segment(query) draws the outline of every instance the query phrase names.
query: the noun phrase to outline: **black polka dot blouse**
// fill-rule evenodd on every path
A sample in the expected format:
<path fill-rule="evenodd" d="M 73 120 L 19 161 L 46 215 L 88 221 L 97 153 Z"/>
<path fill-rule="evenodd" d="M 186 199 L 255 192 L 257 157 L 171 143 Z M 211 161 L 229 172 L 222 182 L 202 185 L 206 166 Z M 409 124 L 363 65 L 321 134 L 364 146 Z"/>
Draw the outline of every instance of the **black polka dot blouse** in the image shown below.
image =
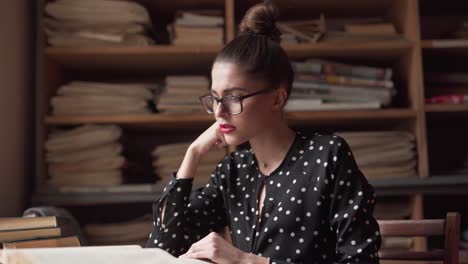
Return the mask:
<path fill-rule="evenodd" d="M 337 136 L 315 134 L 307 136 L 297 130 L 295 138 L 280 166 L 267 176 L 260 172 L 252 149 L 241 150 L 231 153 L 218 163 L 207 185 L 192 192 L 192 179 L 176 179 L 174 174 L 162 194 L 153 204 L 154 226 L 147 243 L 147 247 L 159 247 L 176 256 L 183 254 L 190 248 L 191 244 L 201 239 L 212 231 L 222 230 L 226 225 L 230 228 L 233 245 L 243 251 L 269 258 L 269 263 L 379 263 L 377 252 L 381 243 L 378 223 L 373 216 L 375 197 L 374 190 L 360 171 L 345 140 Z M 264 204 L 261 214 L 258 209 L 259 194 L 264 184 L 266 188 Z M 163 223 L 161 219 L 161 212 L 164 202 L 166 206 Z"/>

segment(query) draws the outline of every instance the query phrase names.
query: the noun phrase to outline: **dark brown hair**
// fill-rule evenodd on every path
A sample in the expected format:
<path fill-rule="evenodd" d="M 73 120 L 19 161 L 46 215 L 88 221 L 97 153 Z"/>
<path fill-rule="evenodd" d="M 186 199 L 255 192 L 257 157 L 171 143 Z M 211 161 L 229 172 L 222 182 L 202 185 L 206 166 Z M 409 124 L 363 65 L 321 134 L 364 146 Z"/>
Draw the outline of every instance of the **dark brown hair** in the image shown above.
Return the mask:
<path fill-rule="evenodd" d="M 240 25 L 240 34 L 227 44 L 216 57 L 215 62 L 231 62 L 239 65 L 241 70 L 252 77 L 257 78 L 264 81 L 273 88 L 277 88 L 281 84 L 286 85 L 288 98 L 289 96 L 294 76 L 293 70 L 287 54 L 280 45 L 280 39 L 281 33 L 277 28 L 275 24 L 278 15 L 278 11 L 271 1 L 265 1 L 263 3 L 252 6 L 246 13 Z"/>

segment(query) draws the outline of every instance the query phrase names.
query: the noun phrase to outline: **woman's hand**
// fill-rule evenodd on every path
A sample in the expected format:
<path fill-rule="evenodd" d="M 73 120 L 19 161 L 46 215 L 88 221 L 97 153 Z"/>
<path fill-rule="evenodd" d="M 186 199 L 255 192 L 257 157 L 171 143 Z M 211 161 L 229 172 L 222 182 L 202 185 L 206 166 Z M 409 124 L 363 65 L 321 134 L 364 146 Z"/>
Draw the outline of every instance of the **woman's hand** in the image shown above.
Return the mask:
<path fill-rule="evenodd" d="M 198 156 L 202 156 L 209 151 L 214 147 L 222 148 L 227 145 L 224 136 L 219 127 L 219 122 L 217 121 L 213 124 L 206 130 L 191 144 L 190 148 L 195 151 Z"/>
<path fill-rule="evenodd" d="M 224 134 L 220 131 L 218 122 L 215 122 L 196 139 L 189 147 L 185 155 L 181 165 L 177 173 L 177 178 L 188 179 L 192 178 L 195 176 L 198 165 L 203 156 L 215 146 L 219 148 L 225 147 L 227 145 L 224 138 Z"/>
<path fill-rule="evenodd" d="M 193 258 L 200 259 L 207 259 L 215 263 L 222 264 L 235 264 L 240 263 L 244 264 L 255 263 L 268 263 L 268 259 L 263 257 L 243 252 L 225 240 L 218 234 L 214 232 L 212 232 L 202 239 L 192 245 L 188 251 L 179 257 Z"/>

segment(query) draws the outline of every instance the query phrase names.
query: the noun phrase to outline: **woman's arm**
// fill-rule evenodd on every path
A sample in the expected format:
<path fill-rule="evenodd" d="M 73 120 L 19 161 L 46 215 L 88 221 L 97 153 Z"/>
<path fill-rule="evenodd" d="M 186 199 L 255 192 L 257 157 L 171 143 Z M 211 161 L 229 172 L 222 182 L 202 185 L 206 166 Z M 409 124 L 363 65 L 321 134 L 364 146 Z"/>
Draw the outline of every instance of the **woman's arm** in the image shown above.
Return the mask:
<path fill-rule="evenodd" d="M 379 263 L 378 252 L 381 244 L 381 240 L 378 223 L 373 215 L 375 200 L 374 188 L 368 182 L 359 169 L 348 145 L 344 139 L 338 137 L 338 143 L 333 158 L 333 170 L 335 179 L 333 183 L 334 186 L 330 194 L 331 199 L 329 219 L 332 230 L 336 233 L 336 261 L 342 263 Z"/>

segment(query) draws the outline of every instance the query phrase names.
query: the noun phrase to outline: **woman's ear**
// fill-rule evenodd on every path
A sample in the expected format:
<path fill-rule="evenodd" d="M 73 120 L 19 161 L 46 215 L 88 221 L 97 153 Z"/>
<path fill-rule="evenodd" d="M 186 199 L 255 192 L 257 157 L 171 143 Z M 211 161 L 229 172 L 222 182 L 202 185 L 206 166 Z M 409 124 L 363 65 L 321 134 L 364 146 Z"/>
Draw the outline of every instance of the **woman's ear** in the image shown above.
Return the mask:
<path fill-rule="evenodd" d="M 287 96 L 287 91 L 285 87 L 284 86 L 280 86 L 276 91 L 275 101 L 273 106 L 275 110 L 276 109 L 281 110 L 286 102 Z"/>

